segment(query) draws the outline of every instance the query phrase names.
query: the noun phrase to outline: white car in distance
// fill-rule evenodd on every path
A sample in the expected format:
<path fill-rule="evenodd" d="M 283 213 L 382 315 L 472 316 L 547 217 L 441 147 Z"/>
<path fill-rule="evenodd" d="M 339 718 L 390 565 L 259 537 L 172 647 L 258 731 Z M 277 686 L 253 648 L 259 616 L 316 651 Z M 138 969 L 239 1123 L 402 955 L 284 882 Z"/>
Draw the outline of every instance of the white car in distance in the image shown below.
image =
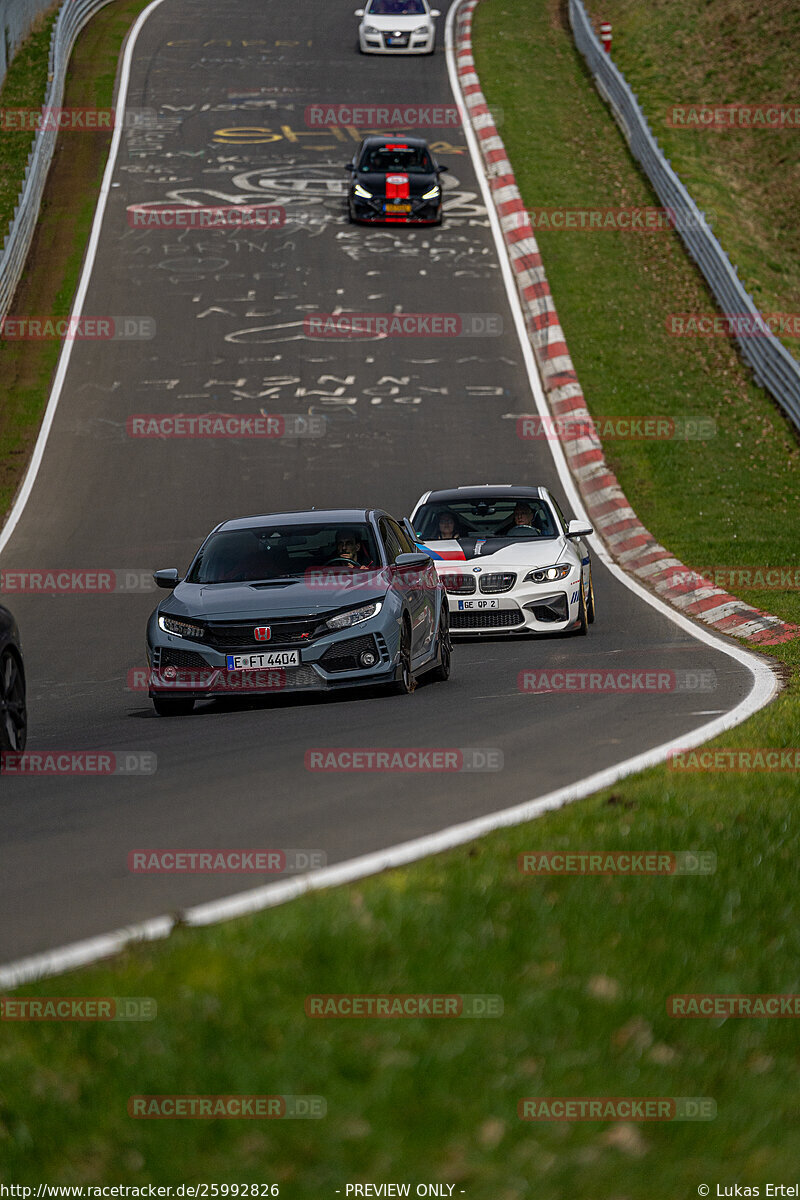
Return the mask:
<path fill-rule="evenodd" d="M 370 0 L 366 7 L 355 10 L 355 16 L 361 18 L 359 29 L 359 50 L 365 54 L 430 54 L 434 53 L 436 28 L 434 19 L 440 15 L 440 11 L 429 7 L 428 0 Z"/>

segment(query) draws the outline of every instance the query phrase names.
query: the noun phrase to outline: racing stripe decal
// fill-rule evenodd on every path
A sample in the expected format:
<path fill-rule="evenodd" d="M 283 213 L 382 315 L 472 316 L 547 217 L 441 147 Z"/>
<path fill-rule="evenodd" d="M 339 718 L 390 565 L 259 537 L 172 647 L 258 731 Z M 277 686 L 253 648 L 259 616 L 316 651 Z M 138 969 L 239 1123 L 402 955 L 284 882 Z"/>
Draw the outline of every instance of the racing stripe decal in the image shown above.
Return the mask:
<path fill-rule="evenodd" d="M 392 174 L 386 176 L 386 197 L 387 201 L 407 200 L 410 196 L 410 183 L 408 174 Z"/>
<path fill-rule="evenodd" d="M 442 561 L 466 561 L 466 556 L 463 550 L 459 549 L 453 550 L 435 551 L 423 543 L 417 542 L 418 548 L 423 552 L 429 555 L 432 559 Z"/>

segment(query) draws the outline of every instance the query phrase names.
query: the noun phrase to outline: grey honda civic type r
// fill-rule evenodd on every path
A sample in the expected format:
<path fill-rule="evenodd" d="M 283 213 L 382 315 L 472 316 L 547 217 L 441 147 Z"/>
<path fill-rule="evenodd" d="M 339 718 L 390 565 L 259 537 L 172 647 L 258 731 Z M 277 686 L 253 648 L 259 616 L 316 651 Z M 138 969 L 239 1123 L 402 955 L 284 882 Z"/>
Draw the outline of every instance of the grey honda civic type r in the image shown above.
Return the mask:
<path fill-rule="evenodd" d="M 172 591 L 150 616 L 147 632 L 149 694 L 159 715 L 189 714 L 197 700 L 297 691 L 314 691 L 384 684 L 401 693 L 410 693 L 423 673 L 442 681 L 449 677 L 451 648 L 447 600 L 430 556 L 419 552 L 409 530 L 381 509 L 346 509 L 278 513 L 226 521 L 215 528 L 199 548 L 183 580 L 176 569 L 155 571 L 156 584 Z"/>

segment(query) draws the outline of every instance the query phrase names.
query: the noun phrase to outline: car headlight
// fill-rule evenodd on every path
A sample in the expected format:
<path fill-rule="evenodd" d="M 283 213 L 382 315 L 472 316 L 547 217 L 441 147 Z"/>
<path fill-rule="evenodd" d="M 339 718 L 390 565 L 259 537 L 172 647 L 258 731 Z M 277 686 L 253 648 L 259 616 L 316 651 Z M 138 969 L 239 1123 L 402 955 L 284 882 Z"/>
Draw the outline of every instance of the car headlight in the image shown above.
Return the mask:
<path fill-rule="evenodd" d="M 382 607 L 382 602 L 373 602 L 334 616 L 325 621 L 328 628 L 336 630 L 348 628 L 358 623 L 365 621 L 378 614 Z"/>
<path fill-rule="evenodd" d="M 412 33 L 415 35 L 426 34 L 429 32 L 429 25 L 425 24 L 412 29 Z"/>
<path fill-rule="evenodd" d="M 167 616 L 159 615 L 158 620 L 159 627 L 165 632 L 195 640 L 202 640 L 205 635 L 205 630 L 203 626 L 192 623 Z"/>
<path fill-rule="evenodd" d="M 363 33 L 367 36 L 379 36 L 381 31 L 377 27 L 365 26 L 363 29 Z"/>
<path fill-rule="evenodd" d="M 441 189 L 438 184 L 433 186 L 430 190 L 423 194 L 421 198 L 424 200 L 430 200 L 436 198 L 440 193 Z"/>
<path fill-rule="evenodd" d="M 566 578 L 574 568 L 571 564 L 562 564 L 534 569 L 525 576 L 525 582 L 534 582 L 538 583 L 551 582 Z"/>
<path fill-rule="evenodd" d="M 368 199 L 372 199 L 372 194 L 359 183 L 356 183 L 354 189 L 354 194 L 360 198 Z"/>

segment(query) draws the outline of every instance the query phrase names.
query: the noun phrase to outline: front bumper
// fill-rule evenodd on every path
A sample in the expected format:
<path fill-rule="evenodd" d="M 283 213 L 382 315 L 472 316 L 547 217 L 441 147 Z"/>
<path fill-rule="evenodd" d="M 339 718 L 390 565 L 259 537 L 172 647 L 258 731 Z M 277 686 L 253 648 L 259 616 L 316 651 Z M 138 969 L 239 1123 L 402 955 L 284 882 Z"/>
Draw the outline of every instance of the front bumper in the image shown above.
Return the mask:
<path fill-rule="evenodd" d="M 438 224 L 442 216 L 442 200 L 424 201 L 409 201 L 411 208 L 410 213 L 384 213 L 385 201 L 380 197 L 370 201 L 354 196 L 351 192 L 348 203 L 351 217 L 355 222 L 388 224 L 392 223 L 415 224 Z"/>
<path fill-rule="evenodd" d="M 577 577 L 548 585 L 527 584 L 515 587 L 511 592 L 494 595 L 477 593 L 464 596 L 448 593 L 451 632 L 453 636 L 487 633 L 495 635 L 524 633 L 537 634 L 558 633 L 574 628 L 578 623 L 580 608 L 580 583 Z"/>
<path fill-rule="evenodd" d="M 435 28 L 424 34 L 414 34 L 410 35 L 406 44 L 396 45 L 387 45 L 385 33 L 367 35 L 359 28 L 359 43 L 361 52 L 365 54 L 381 54 L 397 56 L 420 54 L 428 54 L 433 50 L 435 42 Z"/>
<path fill-rule="evenodd" d="M 297 650 L 299 665 L 240 670 L 228 669 L 227 654 L 254 654 L 265 650 L 264 645 L 224 651 L 161 631 L 148 641 L 148 693 L 151 698 L 175 698 L 212 699 L 234 696 L 276 695 L 286 692 L 323 692 L 338 689 L 388 684 L 399 677 L 399 631 L 382 626 L 379 616 L 303 645 L 269 645 L 269 651 Z M 360 665 L 360 655 L 370 653 L 375 661 L 369 666 Z"/>

